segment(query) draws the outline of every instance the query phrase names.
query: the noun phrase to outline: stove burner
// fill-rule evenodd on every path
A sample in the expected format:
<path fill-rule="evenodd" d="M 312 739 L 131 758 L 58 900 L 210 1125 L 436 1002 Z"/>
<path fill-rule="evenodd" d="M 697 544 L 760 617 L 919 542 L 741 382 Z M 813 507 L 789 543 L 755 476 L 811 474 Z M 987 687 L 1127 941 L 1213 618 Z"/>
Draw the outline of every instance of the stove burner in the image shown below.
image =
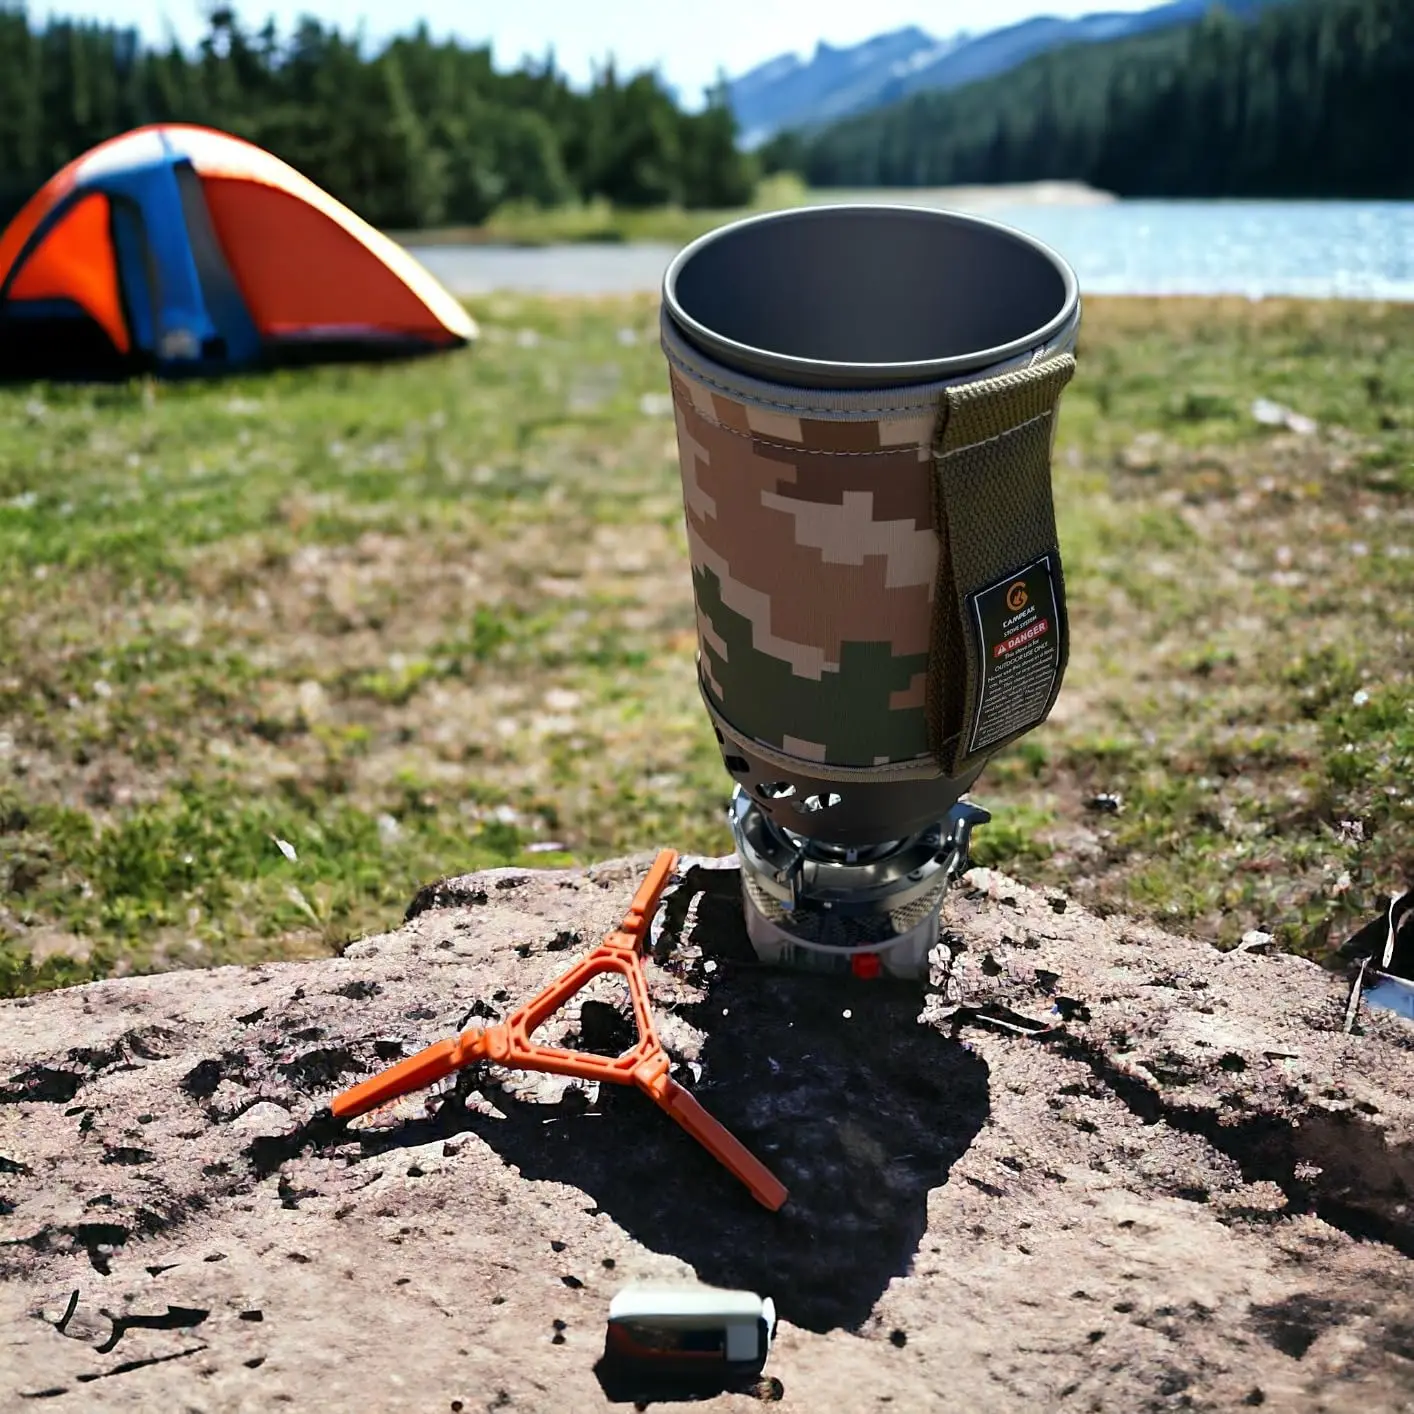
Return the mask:
<path fill-rule="evenodd" d="M 747 932 L 762 962 L 819 971 L 918 978 L 928 976 L 928 955 L 939 939 L 939 916 L 947 887 L 969 867 L 968 849 L 972 827 L 990 820 L 989 812 L 969 802 L 958 802 L 941 822 L 907 838 L 860 847 L 845 846 L 804 836 L 775 824 L 739 785 L 730 800 L 729 822 L 741 863 Z"/>

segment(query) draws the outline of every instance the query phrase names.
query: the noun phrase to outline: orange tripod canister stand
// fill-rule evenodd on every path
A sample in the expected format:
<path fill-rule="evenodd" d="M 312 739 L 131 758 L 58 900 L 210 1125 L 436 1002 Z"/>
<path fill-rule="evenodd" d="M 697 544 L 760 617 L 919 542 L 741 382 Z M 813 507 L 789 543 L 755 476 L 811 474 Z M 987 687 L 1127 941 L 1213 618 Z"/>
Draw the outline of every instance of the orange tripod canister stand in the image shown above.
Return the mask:
<path fill-rule="evenodd" d="M 473 1030 L 435 1044 L 338 1095 L 330 1106 L 335 1117 L 353 1118 L 426 1086 L 476 1062 L 487 1061 L 509 1068 L 550 1072 L 591 1081 L 638 1086 L 745 1184 L 760 1203 L 776 1211 L 786 1202 L 787 1190 L 775 1176 L 668 1074 L 670 1063 L 654 1028 L 641 952 L 653 916 L 679 859 L 675 850 L 661 851 L 639 888 L 621 924 L 550 986 L 499 1024 Z M 616 1059 L 533 1042 L 531 1035 L 596 976 L 611 972 L 622 974 L 629 988 L 640 1040 Z"/>

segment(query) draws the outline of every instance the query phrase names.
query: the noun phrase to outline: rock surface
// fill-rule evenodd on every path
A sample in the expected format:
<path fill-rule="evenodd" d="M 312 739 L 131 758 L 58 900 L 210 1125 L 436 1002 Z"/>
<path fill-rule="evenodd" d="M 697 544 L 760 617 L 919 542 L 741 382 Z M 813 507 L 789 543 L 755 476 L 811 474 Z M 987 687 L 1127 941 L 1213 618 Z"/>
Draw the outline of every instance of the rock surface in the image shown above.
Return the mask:
<path fill-rule="evenodd" d="M 0 1408 L 242 1410 L 584 1411 L 613 1406 L 595 1374 L 609 1296 L 629 1280 L 687 1275 L 771 1294 L 783 1319 L 763 1384 L 695 1407 L 800 1410 L 1414 1410 L 1414 1025 L 1371 1015 L 1345 1036 L 1341 982 L 1297 958 L 1218 951 L 1116 918 L 1101 919 L 980 869 L 952 894 L 945 919 L 969 1009 L 954 1010 L 946 988 L 777 974 L 754 967 L 742 926 L 734 861 L 690 861 L 662 913 L 649 972 L 660 1028 L 685 1085 L 786 1181 L 792 1198 L 773 1215 L 641 1095 L 483 1069 L 429 1103 L 422 1095 L 344 1127 L 319 1112 L 340 1088 L 458 1027 L 505 1016 L 618 921 L 650 856 L 576 872 L 495 872 L 446 881 L 418 896 L 405 926 L 327 961 L 129 978 L 0 1005 Z M 633 1039 L 611 1000 L 593 998 L 560 1034 L 611 1053 Z M 987 1004 L 1059 1022 L 1046 1036 L 1017 1035 L 978 1020 Z"/>

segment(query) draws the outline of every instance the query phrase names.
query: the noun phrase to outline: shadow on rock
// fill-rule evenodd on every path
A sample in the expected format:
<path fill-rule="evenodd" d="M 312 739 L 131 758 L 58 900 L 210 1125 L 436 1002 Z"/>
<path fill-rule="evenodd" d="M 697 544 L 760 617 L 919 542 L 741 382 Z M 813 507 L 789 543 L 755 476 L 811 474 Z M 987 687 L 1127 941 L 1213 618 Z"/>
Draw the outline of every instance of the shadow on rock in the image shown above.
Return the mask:
<path fill-rule="evenodd" d="M 594 1373 L 606 1398 L 612 1403 L 632 1403 L 642 1408 L 654 1403 L 699 1402 L 714 1399 L 726 1394 L 748 1395 L 766 1403 L 777 1402 L 784 1396 L 784 1386 L 778 1378 L 767 1376 L 739 1377 L 702 1374 L 684 1378 L 656 1377 L 623 1368 L 606 1355 L 594 1366 Z"/>
<path fill-rule="evenodd" d="M 923 995 L 916 985 L 777 972 L 757 966 L 744 930 L 737 871 L 693 870 L 668 902 L 663 933 L 670 946 L 695 895 L 698 915 L 691 940 L 704 954 L 692 964 L 692 981 L 705 984 L 705 998 L 671 1009 L 703 1033 L 700 1081 L 689 1086 L 702 1104 L 780 1177 L 791 1192 L 785 1207 L 773 1214 L 756 1203 L 742 1184 L 642 1094 L 605 1086 L 593 1111 L 575 1094 L 555 1106 L 496 1097 L 505 1119 L 464 1112 L 406 1126 L 399 1141 L 418 1144 L 453 1125 L 474 1131 L 527 1178 L 572 1183 L 644 1246 L 682 1258 L 710 1285 L 750 1289 L 772 1297 L 782 1318 L 813 1332 L 860 1326 L 892 1278 L 908 1271 L 926 1229 L 928 1192 L 943 1183 L 984 1122 L 989 1109 L 987 1066 L 975 1053 L 917 1023 Z M 632 1044 L 632 1031 L 613 1038 L 614 1046 Z M 685 1067 L 677 1068 L 681 1083 L 692 1082 Z"/>

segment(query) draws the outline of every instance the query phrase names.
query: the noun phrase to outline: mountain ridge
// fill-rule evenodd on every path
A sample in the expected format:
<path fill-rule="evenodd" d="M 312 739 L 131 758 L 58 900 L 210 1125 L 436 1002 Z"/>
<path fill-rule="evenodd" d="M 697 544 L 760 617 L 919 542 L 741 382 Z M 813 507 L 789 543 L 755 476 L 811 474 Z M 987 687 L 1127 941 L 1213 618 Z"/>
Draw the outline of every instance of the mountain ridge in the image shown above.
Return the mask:
<path fill-rule="evenodd" d="M 965 31 L 943 40 L 914 25 L 889 31 L 852 46 L 836 47 L 820 41 L 808 61 L 793 53 L 775 56 L 728 83 L 728 98 L 740 128 L 743 145 L 752 149 L 787 128 L 811 129 L 887 105 L 920 92 L 943 91 L 1004 73 L 1040 53 L 1071 44 L 1099 43 L 1193 23 L 1213 7 L 1214 0 L 1170 0 L 1138 12 L 1100 11 L 1070 19 L 1043 14 L 980 34 Z M 1221 0 L 1221 8 L 1241 18 L 1279 0 Z"/>

